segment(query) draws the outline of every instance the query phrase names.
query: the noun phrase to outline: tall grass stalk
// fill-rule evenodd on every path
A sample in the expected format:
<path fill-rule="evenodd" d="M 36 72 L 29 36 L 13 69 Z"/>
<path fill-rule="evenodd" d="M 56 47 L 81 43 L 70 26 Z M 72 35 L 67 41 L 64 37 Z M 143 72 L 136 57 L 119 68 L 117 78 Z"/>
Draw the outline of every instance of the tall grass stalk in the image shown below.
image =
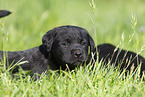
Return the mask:
<path fill-rule="evenodd" d="M 6 40 L 8 37 L 7 38 L 8 34 L 6 34 L 4 30 L 4 26 L 0 21 L 0 26 L 1 32 L 3 36 L 2 35 L 3 40 L 2 44 L 3 43 L 2 47 L 3 45 L 3 58 L 4 56 L 3 61 L 4 62 L 0 64 L 4 65 L 1 67 L 6 70 L 6 65 L 5 67 L 6 59 L 6 53 L 5 48 Z M 0 57 L 2 58 L 2 56 Z M 1 60 L 2 60 L 2 59 L 1 59 Z"/>
<path fill-rule="evenodd" d="M 94 40 L 96 43 L 97 45 L 97 41 L 96 36 L 97 38 L 96 33 L 96 27 L 95 14 L 96 7 L 95 2 L 94 0 L 91 0 L 91 2 L 89 2 L 89 4 L 92 10 L 92 16 L 90 13 L 89 16 L 93 24 L 94 33 L 95 37 Z"/>

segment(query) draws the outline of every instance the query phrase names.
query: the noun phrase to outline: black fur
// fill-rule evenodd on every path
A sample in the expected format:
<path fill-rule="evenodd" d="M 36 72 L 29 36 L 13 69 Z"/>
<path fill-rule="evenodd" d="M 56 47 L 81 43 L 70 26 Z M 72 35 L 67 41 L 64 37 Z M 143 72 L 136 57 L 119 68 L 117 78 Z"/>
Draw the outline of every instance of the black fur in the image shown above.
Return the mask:
<path fill-rule="evenodd" d="M 59 70 L 60 68 L 63 70 L 64 70 L 68 67 L 66 67 L 67 64 L 70 70 L 76 69 L 74 68 L 84 63 L 87 59 L 88 53 L 88 49 L 90 46 L 90 51 L 91 53 L 94 49 L 95 45 L 93 40 L 89 34 L 86 30 L 80 27 L 74 26 L 60 26 L 62 27 L 57 27 L 49 31 L 43 36 L 42 43 L 43 44 L 38 47 L 33 48 L 23 51 L 10 52 L 6 52 L 8 53 L 7 59 L 8 57 L 8 63 L 6 64 L 10 64 L 13 63 L 14 64 L 21 60 L 20 62 L 24 61 L 28 61 L 28 63 L 25 63 L 21 65 L 22 69 L 25 70 L 31 70 L 32 75 L 33 74 L 36 73 L 40 74 L 48 69 L 55 70 Z M 14 73 L 18 72 L 19 66 L 18 66 L 13 69 L 12 73 Z M 2 58 L 0 58 L 1 60 L 3 57 L 3 53 L 4 52 L 0 51 L 0 56 L 2 56 Z"/>
<path fill-rule="evenodd" d="M 109 44 L 101 44 L 103 45 L 98 45 L 97 48 L 99 55 L 99 59 L 100 61 L 103 60 L 104 64 L 107 64 L 109 61 L 111 65 L 114 64 L 116 66 L 120 65 L 119 66 L 120 70 L 123 71 L 125 69 L 129 71 L 130 71 L 132 66 L 134 66 L 134 70 L 136 70 L 136 69 L 140 63 L 141 65 L 141 76 L 142 74 L 145 69 L 145 60 L 141 55 L 137 55 L 137 54 L 131 51 L 129 51 L 117 48 L 113 45 Z"/>

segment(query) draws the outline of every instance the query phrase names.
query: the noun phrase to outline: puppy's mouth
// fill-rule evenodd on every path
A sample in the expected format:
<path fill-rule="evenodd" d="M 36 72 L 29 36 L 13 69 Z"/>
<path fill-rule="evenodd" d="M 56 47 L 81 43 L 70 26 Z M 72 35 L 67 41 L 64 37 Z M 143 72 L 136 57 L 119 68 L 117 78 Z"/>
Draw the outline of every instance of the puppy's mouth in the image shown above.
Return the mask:
<path fill-rule="evenodd" d="M 83 64 L 86 60 L 83 59 L 79 60 L 81 59 L 78 59 L 74 60 L 66 60 L 61 63 L 67 64 L 71 66 L 71 65 L 75 65 L 74 66 Z"/>
<path fill-rule="evenodd" d="M 65 66 L 68 66 L 69 69 L 72 70 L 78 67 L 83 65 L 85 61 L 83 60 L 78 60 L 76 61 L 77 60 L 70 62 L 65 62 Z"/>
<path fill-rule="evenodd" d="M 72 63 L 66 64 L 69 68 L 70 69 L 75 69 L 77 67 L 82 65 L 84 63 L 82 62 L 74 62 Z"/>
<path fill-rule="evenodd" d="M 78 60 L 73 62 L 70 64 L 74 66 L 82 65 L 85 61 L 86 60 Z"/>
<path fill-rule="evenodd" d="M 80 61 L 72 63 L 72 65 L 77 66 L 83 64 L 83 62 L 82 61 L 78 62 Z"/>

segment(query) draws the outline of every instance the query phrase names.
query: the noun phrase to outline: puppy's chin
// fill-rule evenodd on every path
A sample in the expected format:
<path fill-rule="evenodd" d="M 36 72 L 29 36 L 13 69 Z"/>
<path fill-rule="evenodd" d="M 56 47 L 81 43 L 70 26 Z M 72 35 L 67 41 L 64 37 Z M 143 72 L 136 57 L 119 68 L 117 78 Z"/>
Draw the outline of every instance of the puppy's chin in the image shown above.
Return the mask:
<path fill-rule="evenodd" d="M 82 62 L 73 62 L 75 63 L 67 64 L 65 65 L 68 66 L 69 69 L 71 70 L 76 68 L 82 65 L 84 63 Z"/>
<path fill-rule="evenodd" d="M 75 67 L 83 64 L 83 62 L 75 62 L 71 65 L 75 66 Z"/>

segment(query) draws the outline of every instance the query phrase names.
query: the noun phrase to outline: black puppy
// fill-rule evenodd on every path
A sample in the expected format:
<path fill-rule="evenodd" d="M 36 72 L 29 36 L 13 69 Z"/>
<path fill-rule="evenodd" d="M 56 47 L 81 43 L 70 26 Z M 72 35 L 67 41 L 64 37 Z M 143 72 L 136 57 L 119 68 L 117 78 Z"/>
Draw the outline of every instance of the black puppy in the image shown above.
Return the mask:
<path fill-rule="evenodd" d="M 10 14 L 11 14 L 11 12 L 6 10 L 0 10 L 0 18 L 4 17 Z"/>
<path fill-rule="evenodd" d="M 75 67 L 79 66 L 84 63 L 87 59 L 88 55 L 88 47 L 90 50 L 90 54 L 94 49 L 95 45 L 93 40 L 89 34 L 86 30 L 80 27 L 74 26 L 60 26 L 62 27 L 57 27 L 49 31 L 43 36 L 42 43 L 43 44 L 38 47 L 37 47 L 23 51 L 9 52 L 7 52 L 6 57 L 7 58 L 6 65 L 11 64 L 15 64 L 18 62 L 26 61 L 28 62 L 21 65 L 21 66 L 23 70 L 30 70 L 32 74 L 37 73 L 41 74 L 43 72 L 47 70 L 48 68 L 54 70 L 59 70 L 60 68 L 64 71 L 67 67 L 68 68 L 71 70 L 75 69 Z M 11 12 L 4 10 L 0 10 L 0 18 L 6 16 L 10 14 Z M 2 61 L 4 56 L 4 52 L 2 51 L 0 51 L 0 61 Z M 18 72 L 19 66 L 17 66 L 13 69 L 12 73 L 14 73 Z"/>
<path fill-rule="evenodd" d="M 125 69 L 129 71 L 130 71 L 132 66 L 134 67 L 134 69 L 135 71 L 137 67 L 140 63 L 141 65 L 141 76 L 142 74 L 145 69 L 145 60 L 142 56 L 138 55 L 135 53 L 131 51 L 127 51 L 122 49 L 117 48 L 114 46 L 110 44 L 101 44 L 103 45 L 98 45 L 97 48 L 99 55 L 99 59 L 100 61 L 103 60 L 104 64 L 108 64 L 106 63 L 110 62 L 110 64 L 114 64 L 116 66 L 120 65 L 119 66 L 120 70 L 123 71 Z"/>
<path fill-rule="evenodd" d="M 7 53 L 8 56 L 7 57 L 8 63 L 6 64 L 14 64 L 18 62 L 18 61 L 22 62 L 23 61 L 28 61 L 28 63 L 25 63 L 21 65 L 22 69 L 25 70 L 31 70 L 32 75 L 33 74 L 36 73 L 40 74 L 48 69 L 48 68 L 52 70 L 59 70 L 60 68 L 64 71 L 67 67 L 71 70 L 75 69 L 75 67 L 79 66 L 84 63 L 87 59 L 88 53 L 88 47 L 90 50 L 90 52 L 93 52 L 95 45 L 93 40 L 89 34 L 86 30 L 80 27 L 74 26 L 60 26 L 62 27 L 57 27 L 49 31 L 43 36 L 42 43 L 43 44 L 38 47 L 32 48 L 24 51 L 8 52 Z M 13 69 L 12 73 L 18 72 L 19 67 L 18 66 Z M 3 57 L 3 51 L 0 51 L 1 60 Z"/>

